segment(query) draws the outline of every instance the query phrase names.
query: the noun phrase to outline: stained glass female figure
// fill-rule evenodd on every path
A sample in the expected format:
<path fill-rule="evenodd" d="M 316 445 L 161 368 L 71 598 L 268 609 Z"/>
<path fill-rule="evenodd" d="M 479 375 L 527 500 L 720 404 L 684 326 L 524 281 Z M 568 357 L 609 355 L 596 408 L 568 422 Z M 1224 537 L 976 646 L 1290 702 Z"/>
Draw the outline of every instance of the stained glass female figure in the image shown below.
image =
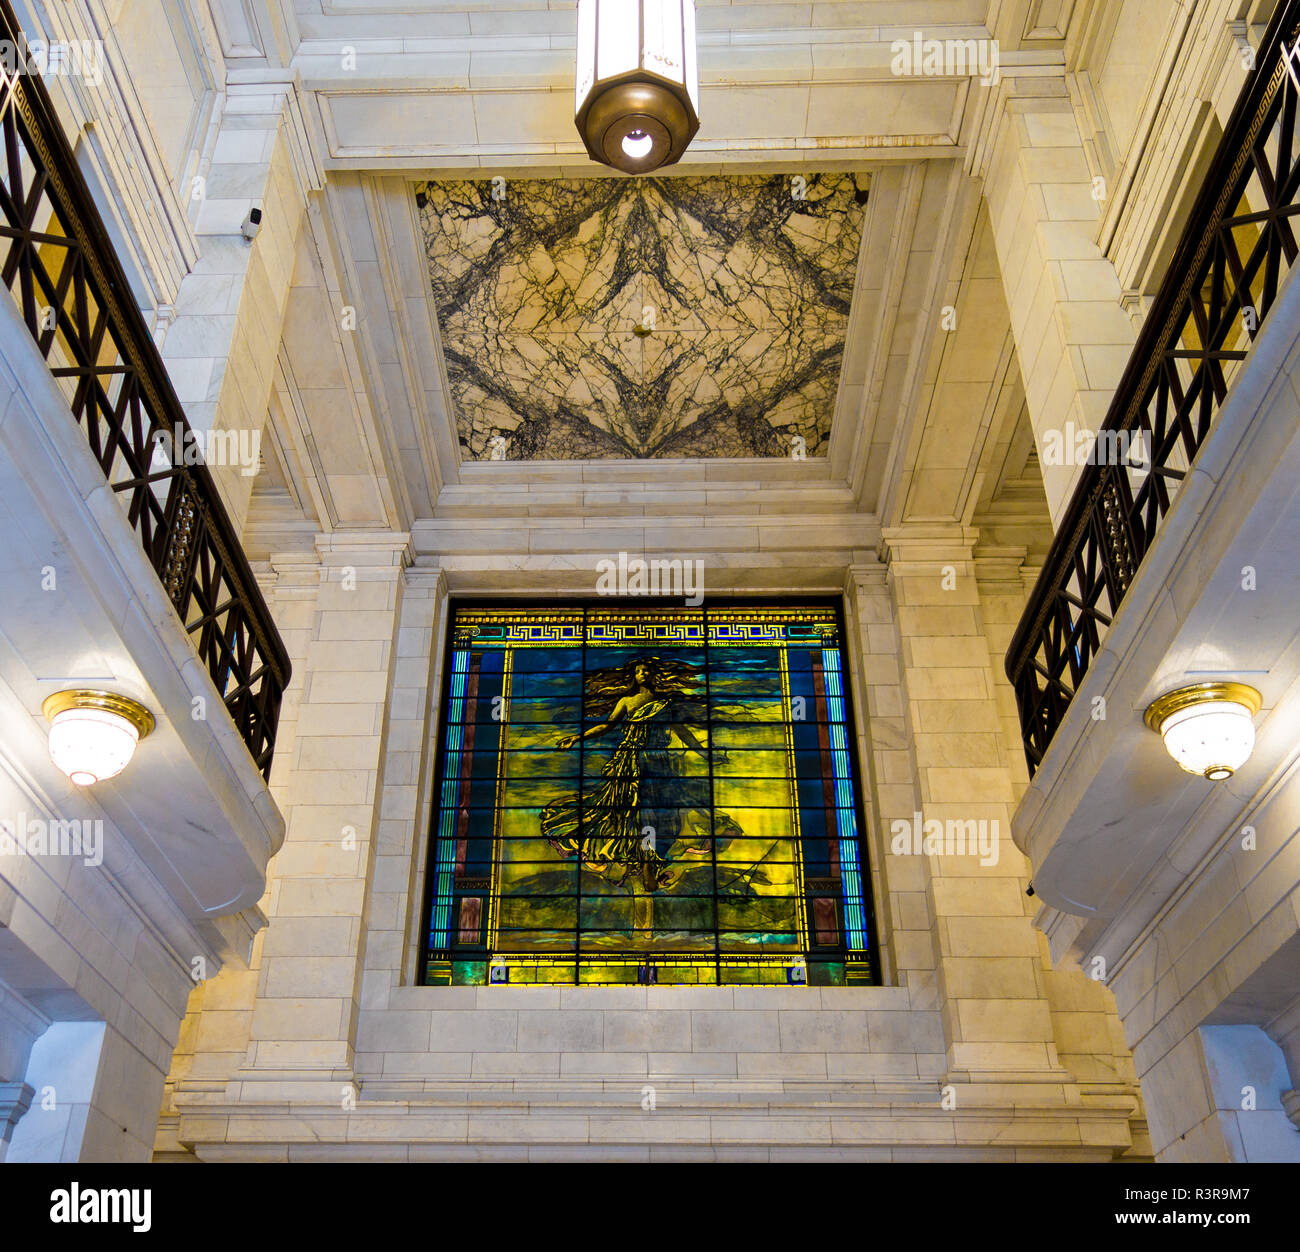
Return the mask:
<path fill-rule="evenodd" d="M 563 798 L 546 807 L 541 814 L 541 832 L 561 856 L 579 858 L 585 868 L 630 889 L 634 896 L 634 928 L 647 939 L 651 920 L 650 895 L 673 885 L 678 875 L 660 849 L 674 851 L 677 856 L 708 856 L 711 837 L 709 781 L 705 773 L 686 774 L 681 749 L 672 747 L 674 737 L 688 750 L 707 760 L 708 752 L 688 723 L 703 721 L 697 689 L 700 668 L 688 662 L 648 657 L 594 673 L 585 683 L 585 712 L 602 720 L 579 734 L 563 736 L 556 746 L 567 750 L 621 726 L 623 735 L 601 771 L 603 783 L 593 791 Z"/>

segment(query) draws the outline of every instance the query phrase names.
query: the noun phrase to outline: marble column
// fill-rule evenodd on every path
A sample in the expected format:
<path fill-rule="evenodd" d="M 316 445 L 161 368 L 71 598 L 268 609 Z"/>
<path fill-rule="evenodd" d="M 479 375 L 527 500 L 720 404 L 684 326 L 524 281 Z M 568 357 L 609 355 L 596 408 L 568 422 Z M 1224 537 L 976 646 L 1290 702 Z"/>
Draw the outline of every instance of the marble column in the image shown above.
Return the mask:
<path fill-rule="evenodd" d="M 368 887 L 373 871 L 389 697 L 398 658 L 409 543 L 406 535 L 355 533 L 318 538 L 319 582 L 305 654 L 294 658 L 300 686 L 288 772 L 273 779 L 273 790 L 288 819 L 286 841 L 274 862 L 245 1060 L 229 1092 L 242 1099 L 309 1098 L 335 1103 L 353 1082 L 353 1051 L 361 993 Z"/>
<path fill-rule="evenodd" d="M 210 446 L 206 458 L 237 529 L 242 529 L 253 483 L 293 271 L 298 237 L 303 227 L 307 187 L 295 149 L 291 83 L 228 83 L 222 122 L 209 167 L 196 177 L 190 192 L 200 203 L 195 226 L 202 256 L 181 283 L 174 306 L 156 331 L 167 370 L 192 427 L 198 432 L 223 432 Z M 252 208 L 261 209 L 261 227 L 251 243 L 241 235 L 241 225 Z"/>
<path fill-rule="evenodd" d="M 420 985 L 418 965 L 420 937 L 414 933 L 423 902 L 420 887 L 424 880 L 433 789 L 420 783 L 433 775 L 445 641 L 448 587 L 445 572 L 435 568 L 407 569 L 397 636 L 397 651 L 384 745 L 382 798 L 377 820 L 374 866 L 371 876 L 364 947 L 363 1009 L 390 1007 L 392 991 L 402 985 Z"/>
<path fill-rule="evenodd" d="M 933 989 L 936 961 L 928 889 L 928 867 L 922 858 L 888 856 L 888 815 L 914 812 L 920 805 L 903 674 L 902 645 L 885 565 L 876 563 L 850 566 L 846 581 L 847 624 L 855 646 L 848 650 L 858 677 L 855 689 L 864 707 L 858 707 L 860 771 L 877 837 L 871 841 L 875 852 L 871 881 L 885 982 L 904 982 L 915 996 L 922 985 Z"/>
<path fill-rule="evenodd" d="M 1026 863 L 1011 839 L 1010 816 L 1018 792 L 997 700 L 973 557 L 975 533 L 955 526 L 909 527 L 883 532 L 888 584 L 901 640 L 900 676 L 917 804 L 909 809 L 906 790 L 882 793 L 882 833 L 892 878 L 895 864 L 918 866 L 910 872 L 932 918 L 936 981 L 944 1016 L 950 1078 L 969 1081 L 1013 1075 L 1030 1082 L 1070 1082 L 1058 1061 L 1050 1010 L 1040 975 L 1040 940 L 1032 929 Z"/>
<path fill-rule="evenodd" d="M 1058 526 L 1085 462 L 1079 457 L 1079 432 L 1098 432 L 1136 340 L 1133 322 L 1123 306 L 1121 286 L 1111 261 L 1100 252 L 1094 238 L 1109 187 L 1090 171 L 1071 103 L 1063 88 L 1061 94 L 1007 99 L 983 183 L 1052 522 Z"/>

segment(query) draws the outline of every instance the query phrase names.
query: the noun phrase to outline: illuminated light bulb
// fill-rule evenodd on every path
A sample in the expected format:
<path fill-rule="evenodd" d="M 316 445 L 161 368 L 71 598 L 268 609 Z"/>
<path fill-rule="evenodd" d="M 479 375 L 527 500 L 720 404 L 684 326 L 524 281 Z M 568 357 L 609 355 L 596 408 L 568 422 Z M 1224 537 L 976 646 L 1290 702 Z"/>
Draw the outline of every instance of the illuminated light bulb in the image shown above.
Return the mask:
<path fill-rule="evenodd" d="M 653 138 L 642 130 L 637 129 L 629 132 L 622 140 L 621 146 L 624 152 L 634 160 L 642 160 L 649 154 L 653 147 Z"/>

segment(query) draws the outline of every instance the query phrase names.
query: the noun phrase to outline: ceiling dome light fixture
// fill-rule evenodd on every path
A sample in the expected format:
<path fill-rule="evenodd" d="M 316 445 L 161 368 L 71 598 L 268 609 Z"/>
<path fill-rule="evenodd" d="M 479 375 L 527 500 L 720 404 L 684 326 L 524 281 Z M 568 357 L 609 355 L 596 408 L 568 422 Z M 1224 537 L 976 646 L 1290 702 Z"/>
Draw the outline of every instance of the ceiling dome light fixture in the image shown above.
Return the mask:
<path fill-rule="evenodd" d="M 43 702 L 42 711 L 50 723 L 49 748 L 51 759 L 76 785 L 85 786 L 114 777 L 122 772 L 133 756 L 137 743 L 154 729 L 155 719 L 148 709 L 128 697 L 100 690 L 67 690 L 52 695 Z"/>
<path fill-rule="evenodd" d="M 578 19 L 575 123 L 592 159 L 627 173 L 644 173 L 678 161 L 699 129 L 695 12 L 695 0 L 578 0 Z"/>
<path fill-rule="evenodd" d="M 1255 743 L 1253 719 L 1262 706 L 1262 695 L 1250 686 L 1232 681 L 1199 683 L 1168 692 L 1153 702 L 1145 713 L 1146 725 L 1161 734 L 1168 752 L 1183 770 L 1215 781 L 1228 778 L 1249 759 Z"/>

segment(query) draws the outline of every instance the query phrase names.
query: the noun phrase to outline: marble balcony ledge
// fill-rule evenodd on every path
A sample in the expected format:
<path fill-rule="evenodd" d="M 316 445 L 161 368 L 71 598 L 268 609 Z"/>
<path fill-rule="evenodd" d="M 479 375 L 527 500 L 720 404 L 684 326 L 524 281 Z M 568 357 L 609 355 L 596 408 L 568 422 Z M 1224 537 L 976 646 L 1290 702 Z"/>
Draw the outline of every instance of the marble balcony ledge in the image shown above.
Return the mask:
<path fill-rule="evenodd" d="M 938 1080 L 914 1080 L 910 1083 L 843 1082 L 804 1082 L 786 1079 L 690 1079 L 659 1075 L 651 1073 L 622 1079 L 533 1081 L 525 1083 L 493 1079 L 436 1082 L 395 1079 L 361 1079 L 357 1082 L 361 1104 L 488 1105 L 525 1110 L 537 1103 L 549 1109 L 561 1107 L 624 1107 L 633 1095 L 640 1101 L 643 1085 L 653 1085 L 657 1102 L 703 1108 L 756 1102 L 770 1108 L 834 1107 L 848 1102 L 868 1107 L 901 1104 L 935 1107 L 940 1099 Z"/>
<path fill-rule="evenodd" d="M 626 484 L 647 489 L 658 487 L 669 491 L 682 490 L 685 484 L 720 485 L 761 488 L 775 484 L 802 489 L 811 483 L 848 490 L 847 478 L 825 457 L 811 457 L 801 462 L 780 457 L 708 459 L 701 458 L 659 459 L 594 458 L 568 461 L 463 461 L 459 468 L 459 486 L 499 487 L 515 485 L 531 488 L 533 484 L 562 484 L 597 489 Z"/>
<path fill-rule="evenodd" d="M 1146 554 L 1118 613 L 1012 818 L 1012 838 L 1033 866 L 1035 888 L 1054 960 L 1079 959 L 1104 948 L 1119 972 L 1118 954 L 1131 954 L 1145 942 L 1153 923 L 1184 895 L 1228 833 L 1249 820 L 1266 832 L 1271 822 L 1290 833 L 1295 827 L 1283 796 L 1280 783 L 1295 756 L 1292 705 L 1300 678 L 1300 637 L 1295 626 L 1297 475 L 1300 457 L 1295 414 L 1300 410 L 1300 284 L 1290 280 L 1283 288 L 1155 541 Z M 1159 739 L 1143 724 L 1142 713 L 1156 695 L 1191 681 L 1222 674 L 1243 675 L 1264 696 L 1254 754 L 1230 780 L 1210 785 L 1173 767 Z M 1257 564 L 1280 571 L 1243 602 L 1239 589 L 1243 571 Z M 1104 724 L 1091 716 L 1098 695 L 1113 712 Z"/>
<path fill-rule="evenodd" d="M 711 550 L 705 572 L 705 600 L 725 595 L 770 595 L 789 594 L 834 597 L 843 593 L 846 570 L 851 566 L 878 563 L 874 544 L 828 552 L 823 548 L 758 552 L 751 550 L 726 555 Z M 422 549 L 421 553 L 446 577 L 449 591 L 464 594 L 503 594 L 524 598 L 536 594 L 594 597 L 596 593 L 591 554 L 527 555 L 448 554 Z"/>
<path fill-rule="evenodd" d="M 265 919 L 260 909 L 268 863 L 284 841 L 285 821 L 124 512 L 125 496 L 113 491 L 12 301 L 0 301 L 0 496 L 8 543 L 0 583 L 9 609 L 0 638 L 0 685 L 23 714 L 6 725 L 6 750 L 59 816 L 103 814 L 139 858 L 122 873 L 121 893 L 190 960 L 195 953 L 240 966 Z M 121 778 L 104 782 L 89 798 L 50 764 L 42 700 L 56 690 L 90 685 L 128 693 L 154 712 L 157 724 Z M 57 595 L 32 596 L 46 569 L 57 570 Z M 187 798 L 183 823 L 176 819 L 177 796 Z"/>
<path fill-rule="evenodd" d="M 769 1080 L 726 1081 L 635 1075 L 619 1080 L 567 1080 L 549 1083 L 490 1080 L 457 1083 L 404 1080 L 357 1080 L 358 1108 L 379 1115 L 397 1116 L 409 1109 L 442 1106 L 451 1113 L 463 1108 L 528 1111 L 535 1106 L 545 1110 L 619 1111 L 632 1099 L 639 1104 L 645 1085 L 653 1086 L 657 1103 L 700 1111 L 755 1106 L 775 1111 L 820 1108 L 839 1112 L 851 1107 L 861 1112 L 949 1113 L 940 1107 L 945 1080 L 808 1082 Z M 269 1078 L 262 1081 L 238 1081 L 219 1085 L 180 1081 L 175 1088 L 176 1106 L 181 1116 L 245 1115 L 267 1117 L 292 1108 L 304 1115 L 331 1115 L 340 1111 L 337 1078 L 308 1082 Z M 962 1117 L 982 1111 L 1012 1113 L 1034 1119 L 1065 1114 L 1132 1117 L 1140 1111 L 1136 1095 L 1124 1090 L 1065 1092 L 1061 1083 L 952 1083 Z"/>
<path fill-rule="evenodd" d="M 202 1160 L 246 1160 L 267 1149 L 283 1160 L 296 1149 L 336 1159 L 401 1159 L 427 1145 L 446 1147 L 455 1159 L 493 1149 L 564 1147 L 603 1154 L 654 1145 L 670 1157 L 693 1148 L 775 1150 L 794 1156 L 837 1148 L 850 1153 L 878 1148 L 923 1150 L 939 1159 L 956 1151 L 1018 1150 L 1033 1159 L 1114 1159 L 1133 1146 L 1128 1124 L 1134 1101 L 1112 1101 L 1112 1107 L 1081 1110 L 1033 1110 L 973 1107 L 961 1113 L 895 1103 L 874 1107 L 774 1110 L 763 1104 L 641 1110 L 639 1104 L 617 1111 L 544 1107 L 429 1110 L 421 1107 L 366 1105 L 346 1114 L 334 1106 L 289 1106 L 271 1116 L 233 1109 L 180 1114 L 176 1137 Z"/>
<path fill-rule="evenodd" d="M 905 986 L 825 987 L 660 987 L 494 987 L 401 986 L 390 989 L 388 1001 L 389 1010 L 489 1010 L 638 1009 L 656 1011 L 743 1009 L 752 1010 L 809 1010 L 839 1009 L 912 1011 L 910 990 Z"/>
<path fill-rule="evenodd" d="M 204 1161 L 235 1161 L 325 1163 L 343 1161 L 437 1163 L 707 1163 L 904 1163 L 977 1161 L 1011 1163 L 1042 1160 L 1084 1162 L 1113 1160 L 1115 1154 L 1092 1148 L 1041 1156 L 1037 1151 L 1005 1147 L 920 1147 L 859 1146 L 718 1144 L 714 1145 L 585 1145 L 517 1144 L 484 1146 L 477 1144 L 459 1145 L 357 1145 L 286 1146 L 258 1145 L 239 1150 L 205 1149 Z"/>
<path fill-rule="evenodd" d="M 1131 1117 L 1140 1112 L 1136 1095 L 1119 1084 L 1107 1089 L 1080 1089 L 1066 1073 L 1049 1080 L 958 1081 L 940 1074 L 926 1078 L 854 1079 L 726 1078 L 635 1072 L 619 1077 L 448 1079 L 377 1077 L 322 1076 L 311 1081 L 268 1073 L 253 1080 L 247 1072 L 228 1082 L 180 1081 L 175 1085 L 176 1106 L 181 1115 L 244 1114 L 266 1116 L 293 1106 L 300 1112 L 330 1114 L 340 1110 L 336 1095 L 340 1082 L 353 1087 L 363 1108 L 392 1116 L 412 1107 L 544 1109 L 618 1110 L 630 1100 L 640 1101 L 645 1085 L 653 1086 L 657 1103 L 701 1110 L 747 1106 L 789 1110 L 810 1108 L 939 1112 L 945 1086 L 955 1090 L 958 1110 L 965 1117 L 977 1111 L 1013 1111 L 1033 1118 L 1068 1112 Z"/>
<path fill-rule="evenodd" d="M 819 517 L 829 520 L 864 519 L 871 515 L 859 513 L 848 490 L 814 483 L 803 489 L 741 484 L 724 488 L 684 488 L 675 492 L 656 486 L 638 487 L 631 485 L 594 488 L 547 486 L 536 488 L 443 488 L 433 520 L 490 517 L 505 519 L 544 517 L 571 518 L 585 522 L 596 518 L 641 517 L 666 520 L 711 517 L 758 517 L 768 520 L 785 516 L 800 518 Z"/>
<path fill-rule="evenodd" d="M 444 551 L 483 549 L 494 552 L 511 551 L 544 554 L 593 551 L 613 546 L 614 550 L 709 553 L 766 548 L 817 548 L 868 547 L 878 541 L 879 529 L 868 519 L 853 515 L 834 515 L 825 518 L 803 514 L 770 514 L 757 519 L 741 515 L 712 519 L 701 514 L 617 516 L 606 517 L 533 517 L 524 525 L 512 518 L 435 519 L 411 530 L 417 550 L 429 547 Z"/>

